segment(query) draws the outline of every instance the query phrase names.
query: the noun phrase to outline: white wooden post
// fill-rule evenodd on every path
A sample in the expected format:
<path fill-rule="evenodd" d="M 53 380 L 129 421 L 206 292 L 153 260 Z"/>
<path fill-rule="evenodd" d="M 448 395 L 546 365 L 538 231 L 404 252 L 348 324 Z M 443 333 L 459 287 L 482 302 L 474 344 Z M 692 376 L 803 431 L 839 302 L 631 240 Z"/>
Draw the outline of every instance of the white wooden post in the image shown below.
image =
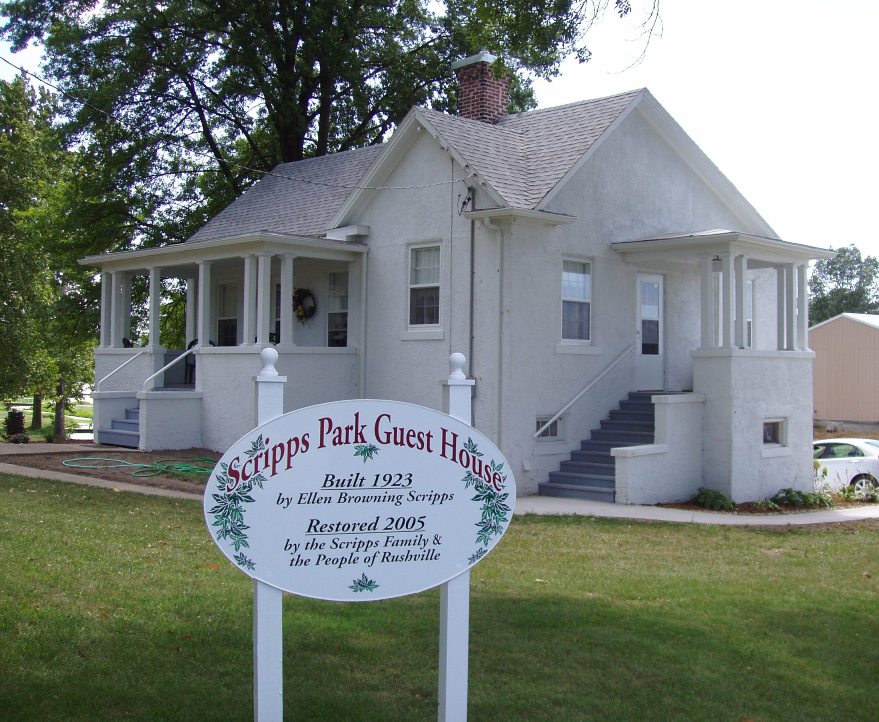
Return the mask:
<path fill-rule="evenodd" d="M 254 719 L 258 722 L 280 722 L 283 718 L 282 615 L 282 591 L 265 583 L 254 580 L 253 600 L 254 604 L 253 628 L 254 678 Z M 279 375 L 274 365 L 278 358 L 278 352 L 269 346 L 259 353 L 264 366 L 256 378 L 257 392 L 257 425 L 261 425 L 283 414 L 283 392 L 287 377 Z"/>
<path fill-rule="evenodd" d="M 438 711 L 438 721 L 443 722 L 463 722 L 467 717 L 469 638 L 469 609 L 470 575 L 468 570 L 441 585 Z M 466 360 L 463 354 L 453 353 L 450 357 L 450 373 L 447 381 L 448 389 L 449 415 L 469 425 L 472 421 L 472 388 L 476 381 L 465 378 L 463 371 Z"/>
<path fill-rule="evenodd" d="M 149 272 L 149 337 L 148 341 L 149 345 L 154 351 L 158 351 L 160 346 L 161 289 L 161 269 L 156 267 L 150 267 Z"/>

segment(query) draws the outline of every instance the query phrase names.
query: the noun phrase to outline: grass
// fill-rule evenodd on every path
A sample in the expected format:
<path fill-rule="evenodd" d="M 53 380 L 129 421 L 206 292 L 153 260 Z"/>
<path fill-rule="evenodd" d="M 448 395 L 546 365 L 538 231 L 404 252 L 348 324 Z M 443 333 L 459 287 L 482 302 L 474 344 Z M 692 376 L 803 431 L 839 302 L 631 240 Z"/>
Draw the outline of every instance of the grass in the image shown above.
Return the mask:
<path fill-rule="evenodd" d="M 46 435 L 51 432 L 54 421 L 54 403 L 43 403 L 42 424 L 42 429 L 30 429 L 32 418 L 32 397 L 23 397 L 10 402 L 22 408 L 24 415 L 25 432 L 29 438 L 31 443 L 36 442 L 42 442 L 46 440 Z M 89 403 L 74 403 L 65 413 L 65 427 L 69 433 L 81 428 L 76 419 L 93 420 L 93 405 Z M 9 411 L 4 406 L 0 411 L 0 430 L 5 429 L 5 420 Z"/>
<path fill-rule="evenodd" d="M 476 720 L 869 720 L 879 719 L 879 593 L 879 529 L 866 523 L 825 530 L 764 530 L 641 523 L 585 518 L 517 517 L 500 546 L 472 572 L 469 718 Z M 236 720 L 252 718 L 251 583 L 213 547 L 198 503 L 131 495 L 0 474 L 0 717 L 17 720 Z M 438 594 L 434 592 L 372 604 L 337 604 L 284 596 L 285 707 L 290 720 L 435 720 Z"/>

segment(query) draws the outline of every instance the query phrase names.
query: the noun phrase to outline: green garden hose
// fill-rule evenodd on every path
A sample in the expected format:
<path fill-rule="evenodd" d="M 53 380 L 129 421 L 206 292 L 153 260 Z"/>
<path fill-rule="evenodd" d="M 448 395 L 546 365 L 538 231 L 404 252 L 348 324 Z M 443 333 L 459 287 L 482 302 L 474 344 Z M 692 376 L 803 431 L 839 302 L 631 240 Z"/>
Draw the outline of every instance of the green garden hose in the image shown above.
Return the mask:
<path fill-rule="evenodd" d="M 78 457 L 62 461 L 63 465 L 70 468 L 87 469 L 133 468 L 131 475 L 135 477 L 148 477 L 157 476 L 168 472 L 186 475 L 201 476 L 208 476 L 213 470 L 216 463 L 214 459 L 206 458 L 158 460 L 150 464 L 136 463 L 123 460 L 104 457 Z"/>

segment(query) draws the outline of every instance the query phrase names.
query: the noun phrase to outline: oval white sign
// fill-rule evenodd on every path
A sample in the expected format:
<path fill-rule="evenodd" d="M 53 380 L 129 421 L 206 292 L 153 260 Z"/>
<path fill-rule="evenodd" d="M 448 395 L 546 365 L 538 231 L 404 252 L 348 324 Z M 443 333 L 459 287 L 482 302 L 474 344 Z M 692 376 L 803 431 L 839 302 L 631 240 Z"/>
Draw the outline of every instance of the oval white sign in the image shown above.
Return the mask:
<path fill-rule="evenodd" d="M 512 518 L 515 501 L 515 481 L 503 456 L 492 442 L 469 425 L 437 411 L 408 403 L 379 400 L 353 400 L 334 402 L 300 409 L 276 418 L 246 434 L 225 453 L 209 479 L 204 498 L 205 519 L 215 541 L 225 555 L 251 577 L 294 594 L 333 601 L 371 601 L 416 593 L 446 582 L 480 561 L 500 540 Z"/>

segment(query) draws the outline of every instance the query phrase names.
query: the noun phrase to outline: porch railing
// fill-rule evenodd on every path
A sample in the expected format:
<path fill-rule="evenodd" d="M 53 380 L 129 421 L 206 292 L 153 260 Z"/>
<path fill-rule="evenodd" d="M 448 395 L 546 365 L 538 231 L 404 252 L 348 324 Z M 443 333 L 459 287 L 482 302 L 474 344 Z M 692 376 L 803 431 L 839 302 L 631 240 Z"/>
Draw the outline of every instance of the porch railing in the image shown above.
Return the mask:
<path fill-rule="evenodd" d="M 533 438 L 537 438 L 548 428 L 554 423 L 584 395 L 591 389 L 605 376 L 619 364 L 634 348 L 634 342 L 625 349 L 606 367 L 555 414 L 534 433 Z"/>
<path fill-rule="evenodd" d="M 145 391 L 149 391 L 150 382 L 165 371 L 196 351 L 197 346 L 194 346 L 181 354 L 148 377 L 143 383 L 142 390 Z"/>
<path fill-rule="evenodd" d="M 149 352 L 149 349 L 144 349 L 128 359 L 103 377 L 95 384 L 95 392 L 98 392 L 102 383 L 142 355 Z"/>

